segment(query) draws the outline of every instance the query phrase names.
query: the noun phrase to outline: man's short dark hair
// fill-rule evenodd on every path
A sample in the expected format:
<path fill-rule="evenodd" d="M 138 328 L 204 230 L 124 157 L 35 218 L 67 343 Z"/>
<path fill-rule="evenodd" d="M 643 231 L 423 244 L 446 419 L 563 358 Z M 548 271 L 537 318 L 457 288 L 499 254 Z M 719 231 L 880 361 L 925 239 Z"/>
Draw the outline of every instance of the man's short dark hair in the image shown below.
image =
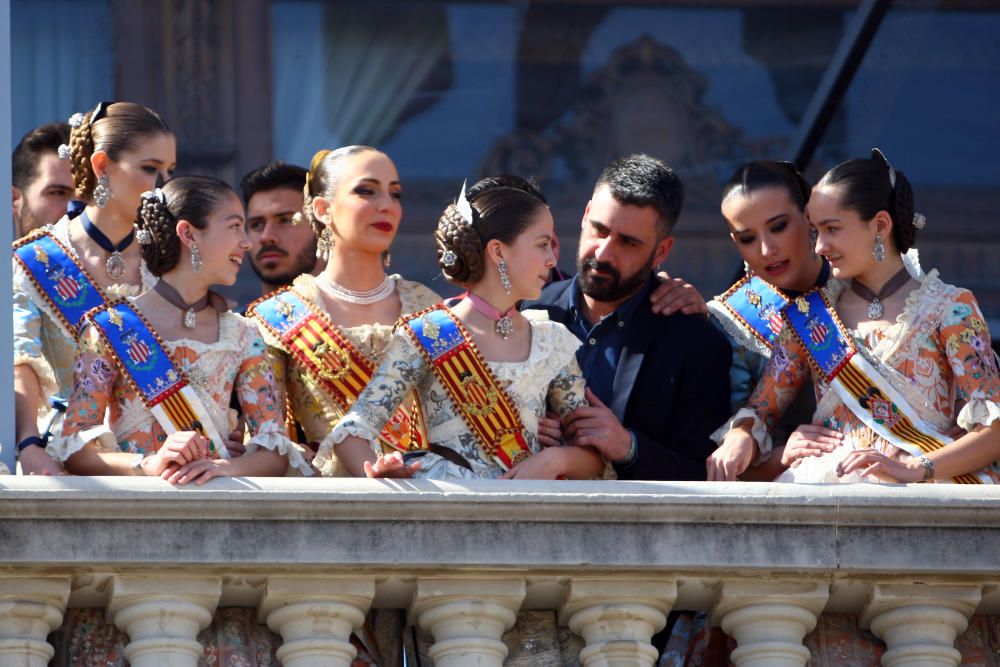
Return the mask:
<path fill-rule="evenodd" d="M 684 185 L 675 172 L 661 161 L 646 154 L 634 154 L 627 157 L 616 160 L 606 167 L 600 175 L 595 186 L 595 191 L 603 185 L 608 186 L 613 197 L 621 204 L 644 207 L 651 206 L 658 212 L 657 231 L 660 238 L 670 235 L 680 215 L 684 198 Z"/>
<path fill-rule="evenodd" d="M 252 196 L 260 192 L 269 191 L 281 188 L 287 188 L 302 192 L 306 182 L 307 170 L 299 166 L 285 163 L 281 161 L 275 161 L 256 168 L 249 172 L 241 179 L 240 188 L 244 203 L 247 206 Z"/>
<path fill-rule="evenodd" d="M 70 126 L 66 123 L 50 123 L 34 129 L 24 135 L 17 145 L 13 153 L 12 184 L 23 191 L 29 187 L 32 182 L 38 175 L 38 165 L 44 154 L 49 153 L 57 154 L 59 145 L 69 143 Z"/>

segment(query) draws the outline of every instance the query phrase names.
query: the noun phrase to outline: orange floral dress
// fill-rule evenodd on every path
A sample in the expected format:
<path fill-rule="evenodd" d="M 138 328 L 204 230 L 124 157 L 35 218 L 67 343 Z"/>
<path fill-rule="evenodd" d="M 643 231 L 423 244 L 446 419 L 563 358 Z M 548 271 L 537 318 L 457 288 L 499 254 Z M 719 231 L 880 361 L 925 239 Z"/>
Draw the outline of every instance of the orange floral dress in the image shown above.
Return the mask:
<path fill-rule="evenodd" d="M 275 451 L 287 457 L 291 466 L 306 476 L 313 473 L 298 447 L 287 438 L 283 417 L 283 401 L 262 340 L 253 324 L 238 314 L 227 312 L 219 315 L 219 337 L 215 343 L 207 343 L 186 339 L 163 342 L 177 368 L 184 373 L 205 407 L 216 431 L 224 436 L 236 425 L 228 407 L 234 387 L 245 417 L 250 436 L 246 444 L 248 453 L 260 447 Z M 156 452 L 166 439 L 166 433 L 114 362 L 114 356 L 93 324 L 87 322 L 81 331 L 74 363 L 74 380 L 62 432 L 49 447 L 63 462 L 91 441 L 108 451 L 150 454 Z"/>
<path fill-rule="evenodd" d="M 906 400 L 924 422 L 944 434 L 957 425 L 967 431 L 1000 421 L 1000 374 L 990 346 L 989 331 L 972 292 L 942 282 L 933 270 L 921 279 L 921 284 L 907 296 L 904 309 L 895 322 L 862 335 L 851 331 L 857 349 Z M 715 436 L 719 442 L 732 425 L 745 419 L 753 420 L 751 431 L 763 455 L 771 452 L 771 433 L 782 413 L 811 375 L 804 348 L 785 329 L 762 378 L 747 404 Z M 874 481 L 857 476 L 836 477 L 835 466 L 849 450 L 872 448 L 896 459 L 906 454 L 874 432 L 849 410 L 829 386 L 813 379 L 818 403 L 812 421 L 843 433 L 843 445 L 836 450 L 820 457 L 810 457 L 780 476 L 777 481 L 819 482 Z M 835 304 L 848 286 L 844 281 L 832 281 L 825 289 L 829 301 Z M 982 470 L 994 483 L 1000 482 L 1000 467 L 995 463 Z"/>

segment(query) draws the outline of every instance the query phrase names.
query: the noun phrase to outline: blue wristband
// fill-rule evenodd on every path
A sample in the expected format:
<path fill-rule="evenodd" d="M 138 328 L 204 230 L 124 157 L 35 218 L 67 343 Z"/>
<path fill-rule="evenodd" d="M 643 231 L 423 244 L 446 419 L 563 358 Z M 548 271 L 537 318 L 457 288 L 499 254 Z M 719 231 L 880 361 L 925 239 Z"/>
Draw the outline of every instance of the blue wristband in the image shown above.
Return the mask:
<path fill-rule="evenodd" d="M 37 446 L 45 448 L 45 443 L 43 439 L 36 435 L 29 436 L 20 441 L 16 445 L 16 449 L 18 454 L 22 453 L 27 448 L 31 446 Z"/>

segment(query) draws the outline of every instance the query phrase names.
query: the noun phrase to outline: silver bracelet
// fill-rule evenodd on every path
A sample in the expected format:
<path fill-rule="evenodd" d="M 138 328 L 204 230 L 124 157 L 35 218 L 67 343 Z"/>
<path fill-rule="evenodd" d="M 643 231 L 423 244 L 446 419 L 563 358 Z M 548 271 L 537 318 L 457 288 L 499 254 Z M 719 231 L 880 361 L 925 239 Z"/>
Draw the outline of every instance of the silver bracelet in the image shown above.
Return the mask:
<path fill-rule="evenodd" d="M 618 465 L 626 466 L 632 464 L 637 457 L 638 451 L 638 445 L 636 433 L 630 430 L 630 448 L 625 458 L 617 462 Z"/>
<path fill-rule="evenodd" d="M 133 455 L 131 462 L 131 467 L 135 474 L 140 475 L 145 475 L 145 472 L 142 467 L 142 464 L 146 457 L 146 455 L 141 453 L 137 453 Z"/>
<path fill-rule="evenodd" d="M 921 481 L 925 482 L 933 480 L 935 469 L 934 462 L 930 459 L 923 455 L 918 457 L 918 459 L 924 469 L 924 476 Z"/>

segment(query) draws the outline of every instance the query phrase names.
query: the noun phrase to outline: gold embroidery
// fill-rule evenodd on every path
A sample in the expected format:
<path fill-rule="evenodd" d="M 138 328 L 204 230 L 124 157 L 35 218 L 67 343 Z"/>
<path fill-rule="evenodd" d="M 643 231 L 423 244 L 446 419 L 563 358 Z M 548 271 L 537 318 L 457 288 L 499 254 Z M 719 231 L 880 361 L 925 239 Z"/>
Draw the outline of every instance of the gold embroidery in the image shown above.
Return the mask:
<path fill-rule="evenodd" d="M 809 303 L 803 296 L 798 296 L 795 301 L 797 307 L 800 313 L 804 314 L 808 314 L 810 309 Z"/>

